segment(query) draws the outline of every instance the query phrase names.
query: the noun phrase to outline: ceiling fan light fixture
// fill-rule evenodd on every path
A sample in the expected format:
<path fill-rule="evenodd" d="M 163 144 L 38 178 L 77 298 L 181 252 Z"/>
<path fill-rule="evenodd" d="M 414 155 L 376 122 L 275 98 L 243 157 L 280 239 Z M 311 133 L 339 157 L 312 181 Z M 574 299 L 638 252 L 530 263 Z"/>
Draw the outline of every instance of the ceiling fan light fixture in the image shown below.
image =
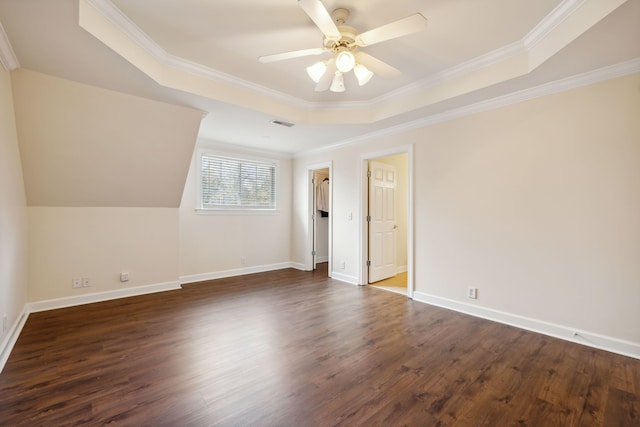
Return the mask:
<path fill-rule="evenodd" d="M 334 76 L 330 87 L 330 91 L 335 92 L 344 92 L 345 90 L 343 73 L 339 71 L 336 71 Z"/>
<path fill-rule="evenodd" d="M 326 71 L 327 67 L 326 62 L 320 61 L 306 68 L 306 70 L 310 78 L 316 83 L 318 83 Z"/>
<path fill-rule="evenodd" d="M 372 78 L 373 74 L 373 72 L 363 65 L 359 63 L 355 65 L 353 70 L 356 77 L 360 86 L 362 86 L 366 84 Z"/>
<path fill-rule="evenodd" d="M 338 53 L 336 57 L 336 66 L 339 71 L 343 73 L 350 72 L 348 71 L 352 70 L 355 64 L 355 59 L 354 54 L 347 50 L 343 50 Z"/>

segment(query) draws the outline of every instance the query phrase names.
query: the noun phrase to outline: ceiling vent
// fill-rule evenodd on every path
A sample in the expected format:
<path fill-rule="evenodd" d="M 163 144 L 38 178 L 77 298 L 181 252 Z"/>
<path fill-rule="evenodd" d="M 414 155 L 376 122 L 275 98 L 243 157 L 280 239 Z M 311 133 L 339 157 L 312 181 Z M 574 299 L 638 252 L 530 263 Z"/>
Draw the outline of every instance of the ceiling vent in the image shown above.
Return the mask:
<path fill-rule="evenodd" d="M 274 124 L 286 127 L 290 127 L 289 128 L 294 126 L 294 124 L 292 123 L 287 122 L 278 120 L 272 120 L 271 123 Z"/>

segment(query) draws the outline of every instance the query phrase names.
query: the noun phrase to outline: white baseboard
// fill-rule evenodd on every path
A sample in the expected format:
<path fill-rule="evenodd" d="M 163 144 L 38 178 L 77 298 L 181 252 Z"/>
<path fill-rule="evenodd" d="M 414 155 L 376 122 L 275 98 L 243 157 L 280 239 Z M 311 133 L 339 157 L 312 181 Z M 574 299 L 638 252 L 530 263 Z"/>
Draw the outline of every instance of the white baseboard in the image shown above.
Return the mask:
<path fill-rule="evenodd" d="M 19 317 L 14 321 L 8 333 L 3 341 L 0 346 L 0 373 L 2 372 L 4 367 L 15 344 L 25 324 L 29 314 L 26 310 L 26 305 Z"/>
<path fill-rule="evenodd" d="M 166 282 L 164 283 L 154 284 L 120 289 L 111 291 L 101 292 L 41 301 L 27 303 L 26 307 L 28 312 L 37 312 L 61 308 L 86 304 L 140 295 L 166 291 L 180 289 L 180 282 Z"/>
<path fill-rule="evenodd" d="M 243 275 L 278 270 L 288 268 L 295 268 L 301 270 L 305 269 L 303 264 L 288 262 L 284 262 L 282 263 L 272 264 L 249 267 L 214 272 L 180 276 L 179 280 L 181 284 L 198 282 L 218 279 Z"/>
<path fill-rule="evenodd" d="M 358 277 L 351 276 L 344 274 L 335 272 L 331 272 L 330 275 L 331 278 L 334 279 L 354 285 L 359 285 L 359 281 Z"/>
<path fill-rule="evenodd" d="M 406 265 L 402 266 L 397 266 L 396 273 L 397 274 L 404 273 L 408 271 L 408 266 Z"/>
<path fill-rule="evenodd" d="M 640 343 L 631 342 L 587 331 L 581 330 L 501 311 L 448 299 L 420 292 L 414 292 L 413 300 L 437 306 L 478 317 L 513 326 L 576 343 L 608 351 L 637 359 L 640 359 Z"/>
<path fill-rule="evenodd" d="M 328 262 L 328 256 L 316 256 L 316 263 L 321 263 Z"/>
<path fill-rule="evenodd" d="M 305 264 L 301 263 L 290 262 L 290 267 L 295 269 L 303 271 L 307 271 L 306 268 Z"/>

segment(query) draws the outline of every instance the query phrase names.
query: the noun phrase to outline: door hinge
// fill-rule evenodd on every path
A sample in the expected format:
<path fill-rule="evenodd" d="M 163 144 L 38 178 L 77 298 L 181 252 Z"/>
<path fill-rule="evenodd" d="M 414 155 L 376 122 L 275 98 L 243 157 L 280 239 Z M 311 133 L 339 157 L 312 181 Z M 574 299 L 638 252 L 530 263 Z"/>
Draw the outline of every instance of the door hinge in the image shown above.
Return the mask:
<path fill-rule="evenodd" d="M 367 177 L 371 177 L 371 175 L 372 175 L 370 170 L 368 170 L 367 173 Z"/>
<path fill-rule="evenodd" d="M 366 220 L 367 222 L 371 222 L 371 216 L 369 215 L 367 215 Z"/>
<path fill-rule="evenodd" d="M 312 252 L 312 256 L 315 256 L 317 252 L 314 250 Z"/>
<path fill-rule="evenodd" d="M 371 266 L 371 262 L 372 261 L 368 260 L 367 259 L 366 264 L 369 268 Z"/>

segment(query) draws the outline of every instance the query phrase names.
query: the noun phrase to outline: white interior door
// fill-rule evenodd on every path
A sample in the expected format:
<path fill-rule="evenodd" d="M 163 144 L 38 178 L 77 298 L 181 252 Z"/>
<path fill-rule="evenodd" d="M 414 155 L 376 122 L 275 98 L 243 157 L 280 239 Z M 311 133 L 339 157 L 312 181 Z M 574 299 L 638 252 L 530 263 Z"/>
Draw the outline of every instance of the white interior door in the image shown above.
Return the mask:
<path fill-rule="evenodd" d="M 368 219 L 369 227 L 369 283 L 373 283 L 396 275 L 397 271 L 396 259 L 397 245 L 396 198 L 397 174 L 394 166 L 378 162 L 373 161 L 369 163 L 369 213 Z"/>

